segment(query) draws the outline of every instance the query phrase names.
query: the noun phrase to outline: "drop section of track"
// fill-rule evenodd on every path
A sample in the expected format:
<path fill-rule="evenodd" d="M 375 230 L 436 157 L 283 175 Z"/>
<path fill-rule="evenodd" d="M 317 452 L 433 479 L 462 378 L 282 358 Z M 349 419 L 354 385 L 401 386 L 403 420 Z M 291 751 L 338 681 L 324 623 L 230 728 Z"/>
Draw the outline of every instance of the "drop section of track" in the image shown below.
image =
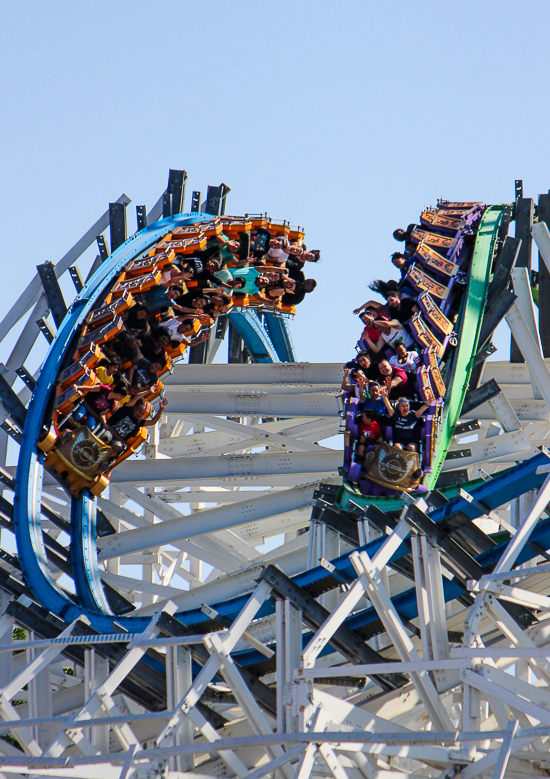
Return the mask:
<path fill-rule="evenodd" d="M 352 374 L 349 388 L 344 392 L 345 442 L 343 470 L 346 481 L 356 492 L 384 501 L 384 496 L 398 495 L 403 492 L 425 492 L 434 488 L 459 418 L 473 366 L 504 207 L 471 202 L 451 202 L 442 200 L 435 209 L 427 208 L 421 212 L 419 223 L 411 232 L 399 289 L 402 299 L 415 299 L 417 311 L 403 324 L 401 332 L 419 356 L 417 367 L 408 373 L 407 391 L 392 390 L 389 398 L 397 399 L 397 394 L 406 396 L 412 413 L 422 405 L 425 411 L 422 424 L 416 424 L 414 450 L 394 445 L 392 424 L 386 415 L 374 416 L 381 429 L 382 443 L 369 446 L 366 457 L 356 456 L 360 437 L 361 412 L 365 399 Z M 368 350 L 368 343 L 362 336 L 356 348 Z M 387 319 L 392 319 L 391 307 L 383 310 Z M 388 347 L 386 357 L 393 356 L 393 349 Z"/>

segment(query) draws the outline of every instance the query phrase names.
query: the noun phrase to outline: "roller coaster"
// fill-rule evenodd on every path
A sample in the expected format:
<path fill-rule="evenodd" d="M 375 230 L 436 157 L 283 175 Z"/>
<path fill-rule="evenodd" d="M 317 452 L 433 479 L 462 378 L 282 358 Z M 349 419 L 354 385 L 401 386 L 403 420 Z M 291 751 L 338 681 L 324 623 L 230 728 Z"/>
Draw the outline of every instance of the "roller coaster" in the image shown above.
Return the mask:
<path fill-rule="evenodd" d="M 121 196 L 57 265 L 46 262 L 0 324 L 5 363 L 0 370 L 0 398 L 3 410 L 0 515 L 0 775 L 121 778 L 207 776 L 389 779 L 405 777 L 542 776 L 550 769 L 550 453 L 544 446 L 550 430 L 550 194 L 527 199 L 517 181 L 515 202 L 493 205 L 440 199 L 409 226 L 399 263 L 402 279 L 389 290 L 397 302 L 370 301 L 358 310 L 365 326 L 343 382 L 341 365 L 296 363 L 290 332 L 294 286 L 281 269 L 280 252 L 304 254 L 305 229 L 263 214 L 226 215 L 227 185 L 192 192 L 190 210 L 184 211 L 187 172 L 171 169 L 167 189 L 150 212 L 138 205 L 136 233 L 126 237 L 127 196 Z M 168 334 L 162 350 L 144 359 L 134 343 L 145 326 Z M 492 361 L 494 331 L 505 320 L 512 333 L 510 360 Z M 415 433 L 399 444 L 394 417 L 405 400 Z M 122 391 L 104 370 L 107 355 L 132 379 Z M 409 371 L 390 371 L 396 342 L 405 342 Z M 208 250 L 225 251 L 225 269 L 208 265 Z M 368 382 L 379 373 L 382 401 L 369 393 Z M 343 451 L 325 445 L 339 431 L 344 437 Z M 531 269 L 532 239 L 539 248 L 539 272 Z M 214 289 L 196 284 L 217 272 Z M 261 270 L 250 273 L 249 257 L 255 252 Z M 372 442 L 364 432 L 375 420 L 378 432 Z M 67 306 L 69 276 L 77 294 Z M 228 362 L 218 362 L 225 338 Z"/>

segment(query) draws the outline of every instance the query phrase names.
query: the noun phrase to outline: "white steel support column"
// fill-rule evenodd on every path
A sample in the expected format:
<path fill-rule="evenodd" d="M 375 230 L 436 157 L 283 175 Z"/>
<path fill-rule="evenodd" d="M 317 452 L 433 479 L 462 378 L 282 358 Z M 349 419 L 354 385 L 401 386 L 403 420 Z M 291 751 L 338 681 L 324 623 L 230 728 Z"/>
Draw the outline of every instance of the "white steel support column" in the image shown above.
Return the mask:
<path fill-rule="evenodd" d="M 538 345 L 540 356 L 543 357 L 543 353 L 537 323 L 537 316 L 531 290 L 531 282 L 528 268 L 521 267 L 513 270 L 511 275 L 514 291 L 517 296 L 517 304 L 527 325 L 535 343 Z M 531 384 L 534 398 L 539 399 L 543 397 L 538 387 L 533 373 L 530 368 Z"/>
<path fill-rule="evenodd" d="M 0 591 L 0 643 L 7 644 L 13 643 L 13 632 L 16 621 L 5 613 L 7 608 L 13 597 L 4 591 Z M 6 686 L 13 678 L 13 652 L 6 652 L 0 659 L 0 689 Z"/>
<path fill-rule="evenodd" d="M 284 600 L 284 663 L 285 675 L 284 679 L 285 725 L 285 732 L 298 732 L 298 717 L 292 706 L 294 678 L 294 670 L 298 667 L 302 651 L 302 612 L 294 607 L 289 601 Z"/>
<path fill-rule="evenodd" d="M 324 529 L 322 552 L 322 558 L 329 561 L 337 558 L 340 554 L 340 537 L 338 533 L 325 525 L 323 525 Z M 334 609 L 338 605 L 339 599 L 339 589 L 337 588 L 323 595 L 320 600 L 321 604 L 330 611 Z M 320 564 L 318 560 L 316 564 Z"/>
<path fill-rule="evenodd" d="M 285 702 L 286 658 L 286 654 L 284 650 L 285 642 L 285 624 L 284 601 L 278 598 L 275 603 L 276 613 L 276 685 L 276 690 L 277 720 L 276 724 L 278 733 L 283 733 L 286 729 Z"/>
<path fill-rule="evenodd" d="M 29 704 L 29 713 L 31 717 L 47 718 L 52 716 L 52 710 L 51 687 L 52 681 L 50 667 L 48 664 L 30 680 L 28 684 Z M 42 748 L 45 748 L 54 736 L 51 726 L 41 725 L 35 728 L 35 738 Z M 34 659 L 34 651 L 31 649 L 27 651 L 28 662 L 31 663 Z M 28 637 L 32 640 L 32 634 Z"/>
<path fill-rule="evenodd" d="M 105 682 L 109 675 L 109 664 L 107 660 L 99 656 L 94 649 L 87 649 L 85 656 L 85 683 L 88 693 L 87 697 L 89 701 L 93 696 L 95 689 Z M 91 743 L 103 754 L 109 754 L 109 726 L 98 726 L 91 732 Z"/>
<path fill-rule="evenodd" d="M 192 683 L 192 661 L 191 652 L 182 647 L 175 646 L 167 649 L 166 657 L 167 685 L 167 706 L 169 710 L 174 709 L 177 703 Z M 194 729 L 193 724 L 189 719 L 184 719 L 174 733 L 173 744 L 191 744 L 193 740 Z M 192 755 L 187 754 L 176 758 L 171 758 L 171 770 L 190 771 L 194 766 L 194 760 Z"/>
<path fill-rule="evenodd" d="M 526 320 L 517 302 L 512 305 L 506 316 L 506 320 L 519 347 L 540 390 L 547 406 L 550 408 L 550 373 L 541 353 L 540 344 L 535 338 L 531 332 L 529 324 Z"/>

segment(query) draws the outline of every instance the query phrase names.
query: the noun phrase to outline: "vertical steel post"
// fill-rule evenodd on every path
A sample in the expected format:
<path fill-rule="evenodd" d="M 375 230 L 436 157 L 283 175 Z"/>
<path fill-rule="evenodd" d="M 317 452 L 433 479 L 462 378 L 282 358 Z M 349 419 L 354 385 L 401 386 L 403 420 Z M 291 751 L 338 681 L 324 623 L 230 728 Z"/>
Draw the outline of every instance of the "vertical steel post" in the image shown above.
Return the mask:
<path fill-rule="evenodd" d="M 125 242 L 127 237 L 126 224 L 126 205 L 123 203 L 109 203 L 110 244 L 112 253 L 121 245 Z"/>
<path fill-rule="evenodd" d="M 182 646 L 167 647 L 166 661 L 167 710 L 175 709 L 178 702 L 193 683 L 191 653 Z M 188 718 L 184 718 L 177 727 L 175 734 L 175 745 L 192 744 L 194 730 L 192 722 Z M 183 755 L 169 758 L 171 770 L 188 771 L 193 769 L 194 765 L 193 755 Z"/>
<path fill-rule="evenodd" d="M 534 211 L 534 202 L 532 198 L 524 198 L 522 195 L 516 198 L 515 221 L 515 237 L 521 240 L 521 244 L 516 263 L 516 268 L 526 267 L 530 277 L 531 267 L 532 231 Z M 513 363 L 520 363 L 524 362 L 523 355 L 512 337 L 511 342 L 510 361 Z M 518 182 L 516 182 L 516 193 L 518 190 Z"/>
<path fill-rule="evenodd" d="M 207 196 L 204 212 L 217 216 L 225 214 L 225 208 L 226 196 L 232 190 L 225 184 L 223 183 L 218 186 L 208 186 L 207 191 Z"/>
<path fill-rule="evenodd" d="M 100 656 L 92 648 L 85 651 L 85 682 L 87 685 L 87 699 L 91 697 L 95 688 L 104 683 L 109 675 L 109 663 L 107 659 Z M 94 727 L 90 732 L 89 736 L 92 743 L 104 754 L 109 754 L 109 727 L 103 725 Z"/>
<path fill-rule="evenodd" d="M 207 361 L 207 357 L 209 341 L 205 341 L 190 348 L 189 353 L 189 364 L 205 364 Z"/>
<path fill-rule="evenodd" d="M 539 330 L 542 348 L 544 357 L 550 357 L 550 272 L 547 267 L 539 252 L 538 276 L 539 282 L 539 295 L 538 299 L 539 309 Z M 539 195 L 538 204 L 538 216 L 539 222 L 543 222 L 550 228 L 550 193 Z"/>
<path fill-rule="evenodd" d="M 145 205 L 137 205 L 136 208 L 137 230 L 139 232 L 147 226 L 147 209 Z"/>
<path fill-rule="evenodd" d="M 243 345 L 241 337 L 237 330 L 229 323 L 228 364 L 245 363 Z"/>
<path fill-rule="evenodd" d="M 286 689 L 292 688 L 293 683 L 294 671 L 299 668 L 302 651 L 302 612 L 294 607 L 290 601 L 284 600 L 284 631 L 285 639 L 284 644 L 285 660 L 284 662 L 285 684 Z M 285 708 L 286 716 L 286 732 L 297 732 L 298 719 L 294 714 L 293 709 L 287 706 Z"/>
<path fill-rule="evenodd" d="M 205 212 L 212 215 L 216 216 L 220 216 L 220 208 L 221 194 L 220 187 L 214 186 L 209 185 L 207 189 L 207 195 L 205 207 Z"/>
<path fill-rule="evenodd" d="M 183 208 L 185 195 L 185 188 L 187 177 L 187 172 L 184 170 L 177 170 L 169 169 L 169 175 L 168 184 L 166 192 L 170 197 L 170 215 L 176 215 L 183 212 Z"/>
<path fill-rule="evenodd" d="M 191 209 L 191 213 L 195 213 L 200 212 L 200 205 L 202 196 L 200 191 L 193 191 L 192 194 Z"/>
<path fill-rule="evenodd" d="M 47 302 L 52 314 L 56 327 L 60 327 L 67 311 L 67 307 L 55 271 L 55 265 L 48 261 L 44 263 L 36 266 L 42 283 Z"/>

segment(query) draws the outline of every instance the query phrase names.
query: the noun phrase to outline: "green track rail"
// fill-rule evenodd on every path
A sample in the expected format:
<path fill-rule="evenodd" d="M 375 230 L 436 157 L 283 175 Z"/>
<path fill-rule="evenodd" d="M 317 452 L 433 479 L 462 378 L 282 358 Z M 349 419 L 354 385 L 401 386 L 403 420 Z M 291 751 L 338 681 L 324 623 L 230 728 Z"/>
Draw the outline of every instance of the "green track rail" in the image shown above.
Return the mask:
<path fill-rule="evenodd" d="M 472 261 L 468 287 L 457 328 L 460 338 L 450 369 L 452 373 L 451 387 L 446 399 L 438 432 L 438 438 L 430 475 L 426 485 L 430 489 L 434 488 L 438 478 L 456 427 L 468 388 L 483 318 L 497 237 L 502 219 L 503 205 L 490 206 L 483 215 L 476 240 Z"/>
<path fill-rule="evenodd" d="M 388 512 L 403 509 L 403 500 L 401 495 L 389 496 L 378 496 L 364 495 L 346 483 L 340 489 L 335 505 L 344 510 L 353 510 L 352 503 L 365 509 L 369 504 L 374 504 L 383 510 Z M 461 488 L 469 492 L 485 483 L 483 479 L 479 478 L 461 484 L 444 487 L 438 490 L 450 501 L 459 496 L 459 491 Z"/>

